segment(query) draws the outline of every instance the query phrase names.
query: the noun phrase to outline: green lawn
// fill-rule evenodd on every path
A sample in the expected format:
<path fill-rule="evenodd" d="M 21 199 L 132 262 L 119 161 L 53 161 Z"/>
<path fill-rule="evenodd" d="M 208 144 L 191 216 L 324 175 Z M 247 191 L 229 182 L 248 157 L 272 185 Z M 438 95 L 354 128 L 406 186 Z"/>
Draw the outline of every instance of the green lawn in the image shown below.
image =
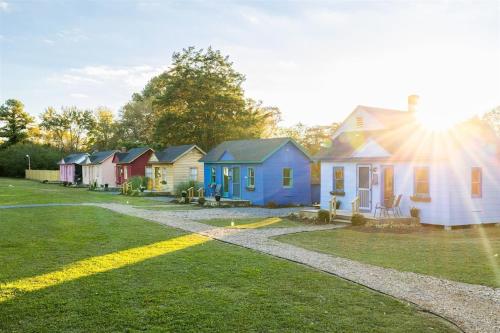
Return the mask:
<path fill-rule="evenodd" d="M 283 218 L 274 218 L 270 219 L 266 218 L 248 218 L 244 219 L 214 219 L 201 221 L 204 223 L 219 227 L 231 227 L 232 221 L 236 227 L 245 227 L 246 225 L 253 226 L 260 228 L 269 228 L 292 227 L 303 226 L 306 224 Z"/>
<path fill-rule="evenodd" d="M 317 251 L 327 253 L 379 266 L 392 268 L 402 271 L 410 271 L 469 283 L 500 287 L 500 228 L 494 227 L 486 227 L 479 229 L 461 229 L 448 231 L 424 228 L 414 232 L 403 234 L 384 232 L 371 233 L 361 231 L 366 229 L 353 227 L 345 229 L 297 234 L 281 236 L 277 240 Z"/>
<path fill-rule="evenodd" d="M 55 184 L 43 184 L 39 182 L 21 179 L 5 178 L 0 178 L 0 205 L 37 204 L 56 203 L 109 202 L 138 205 L 157 205 L 158 202 L 147 198 L 133 197 L 125 196 L 109 192 L 100 192 L 90 191 L 85 188 L 70 188 Z"/>
<path fill-rule="evenodd" d="M 72 280 L 35 291 L 20 293 L 9 299 L 0 302 L 0 332 L 125 332 L 150 331 L 161 332 L 435 332 L 448 332 L 455 331 L 448 324 L 413 307 L 360 286 L 296 264 L 216 241 L 202 243 L 119 268 Z M 95 207 L 44 207 L 0 210 L 0 283 L 11 282 L 63 269 L 75 262 L 124 250 L 184 237 L 182 232 L 136 218 L 128 217 Z"/>

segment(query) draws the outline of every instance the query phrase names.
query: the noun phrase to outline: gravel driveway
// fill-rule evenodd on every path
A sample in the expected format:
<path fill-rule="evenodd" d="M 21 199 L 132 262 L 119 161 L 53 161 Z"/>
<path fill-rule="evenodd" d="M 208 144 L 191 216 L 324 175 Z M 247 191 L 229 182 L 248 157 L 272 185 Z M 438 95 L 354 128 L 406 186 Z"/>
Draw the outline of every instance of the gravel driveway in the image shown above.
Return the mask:
<path fill-rule="evenodd" d="M 205 235 L 215 239 L 245 247 L 278 257 L 297 262 L 335 275 L 403 300 L 414 303 L 423 308 L 450 320 L 467 332 L 500 332 L 500 289 L 451 281 L 411 272 L 402 272 L 316 252 L 276 241 L 270 238 L 278 235 L 308 231 L 338 228 L 343 227 L 335 225 L 294 227 L 288 228 L 240 229 L 220 228 L 194 221 L 213 218 L 228 218 L 282 216 L 294 210 L 274 210 L 256 208 L 212 209 L 189 211 L 151 211 L 118 204 L 95 204 L 95 206 L 106 208 L 117 212 L 150 220 L 169 226 Z"/>

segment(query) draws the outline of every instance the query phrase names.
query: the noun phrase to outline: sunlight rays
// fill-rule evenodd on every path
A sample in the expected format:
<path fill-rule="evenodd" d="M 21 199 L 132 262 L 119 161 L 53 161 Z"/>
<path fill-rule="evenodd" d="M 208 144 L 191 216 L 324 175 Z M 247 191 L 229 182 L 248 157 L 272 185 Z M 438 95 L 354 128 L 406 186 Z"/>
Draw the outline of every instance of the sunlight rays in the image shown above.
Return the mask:
<path fill-rule="evenodd" d="M 135 264 L 158 256 L 177 251 L 201 244 L 211 240 L 211 238 L 196 234 L 191 234 L 182 236 L 148 245 L 99 256 L 88 258 L 68 265 L 60 270 L 11 282 L 0 284 L 0 303 L 14 298 L 19 294 L 35 291 L 96 274 L 101 273 Z"/>

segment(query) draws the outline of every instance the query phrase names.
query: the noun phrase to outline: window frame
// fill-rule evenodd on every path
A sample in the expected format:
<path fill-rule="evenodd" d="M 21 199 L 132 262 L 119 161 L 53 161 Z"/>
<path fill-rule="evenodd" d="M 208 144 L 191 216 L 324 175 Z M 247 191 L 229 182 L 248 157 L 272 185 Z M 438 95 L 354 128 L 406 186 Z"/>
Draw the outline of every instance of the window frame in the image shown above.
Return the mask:
<path fill-rule="evenodd" d="M 333 173 L 333 192 L 344 193 L 345 191 L 345 170 L 344 166 L 334 166 L 332 171 Z M 342 173 L 342 178 L 337 179 L 336 171 L 341 169 Z M 340 181 L 342 182 L 342 187 L 341 189 L 337 188 L 337 182 Z"/>
<path fill-rule="evenodd" d="M 210 167 L 210 184 L 216 184 L 217 177 L 216 176 L 216 167 Z"/>
<path fill-rule="evenodd" d="M 255 168 L 253 167 L 248 167 L 247 170 L 247 176 L 246 183 L 246 187 L 250 189 L 255 189 Z"/>
<path fill-rule="evenodd" d="M 189 172 L 189 180 L 191 181 L 195 181 L 195 183 L 198 179 L 198 168 L 196 167 L 190 167 Z M 193 170 L 195 170 L 195 172 L 193 175 Z M 193 177 L 193 176 L 195 176 L 194 180 Z"/>
<path fill-rule="evenodd" d="M 420 198 L 429 198 L 430 196 L 430 168 L 425 166 L 421 167 L 414 167 L 414 185 L 413 192 L 415 197 Z M 417 179 L 417 175 L 419 170 L 425 170 L 427 174 L 427 180 L 425 181 L 419 180 Z M 418 188 L 420 183 L 426 183 L 427 185 L 427 193 L 417 191 Z"/>
<path fill-rule="evenodd" d="M 294 184 L 293 177 L 293 169 L 294 168 L 288 167 L 282 169 L 282 187 L 285 188 L 293 188 Z M 285 177 L 285 170 L 290 170 L 289 175 L 288 177 Z M 285 185 L 285 179 L 289 179 L 289 185 Z"/>
<path fill-rule="evenodd" d="M 482 198 L 483 188 L 483 175 L 482 168 L 480 167 L 472 167 L 471 170 L 470 187 L 471 185 L 471 197 L 474 198 Z M 478 181 L 474 181 L 474 171 L 478 171 L 479 173 L 479 177 Z M 474 193 L 474 185 L 476 184 L 480 185 L 478 186 L 479 193 Z"/>

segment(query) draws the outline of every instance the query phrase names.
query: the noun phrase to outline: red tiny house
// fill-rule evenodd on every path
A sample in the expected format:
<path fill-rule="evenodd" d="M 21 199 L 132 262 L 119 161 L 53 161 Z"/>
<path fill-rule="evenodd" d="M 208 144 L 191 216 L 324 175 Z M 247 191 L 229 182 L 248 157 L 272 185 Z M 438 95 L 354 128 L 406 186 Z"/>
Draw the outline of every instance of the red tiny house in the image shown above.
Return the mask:
<path fill-rule="evenodd" d="M 145 176 L 145 168 L 147 163 L 154 151 L 150 148 L 134 148 L 126 152 L 122 152 L 115 154 L 113 161 L 116 165 L 115 173 L 116 179 L 116 184 L 120 185 L 132 177 L 137 176 Z"/>

